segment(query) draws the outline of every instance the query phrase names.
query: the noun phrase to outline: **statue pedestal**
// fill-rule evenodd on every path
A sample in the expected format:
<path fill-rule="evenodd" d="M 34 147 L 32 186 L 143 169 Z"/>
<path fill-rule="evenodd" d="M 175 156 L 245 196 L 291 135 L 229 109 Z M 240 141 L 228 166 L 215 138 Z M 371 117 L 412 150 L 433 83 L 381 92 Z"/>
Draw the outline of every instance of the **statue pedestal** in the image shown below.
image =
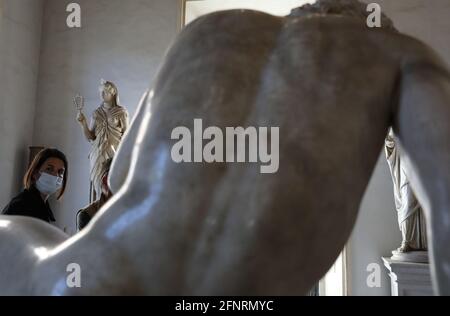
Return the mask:
<path fill-rule="evenodd" d="M 392 259 L 393 258 L 382 258 L 387 269 L 388 269 L 391 282 L 391 288 L 392 296 L 432 296 L 434 295 L 432 287 L 429 264 L 425 263 L 406 262 Z"/>
<path fill-rule="evenodd" d="M 392 255 L 391 260 L 396 261 L 406 262 L 419 263 L 429 263 L 428 252 L 426 251 L 414 251 L 403 253 L 396 250 L 392 252 L 393 256 Z"/>

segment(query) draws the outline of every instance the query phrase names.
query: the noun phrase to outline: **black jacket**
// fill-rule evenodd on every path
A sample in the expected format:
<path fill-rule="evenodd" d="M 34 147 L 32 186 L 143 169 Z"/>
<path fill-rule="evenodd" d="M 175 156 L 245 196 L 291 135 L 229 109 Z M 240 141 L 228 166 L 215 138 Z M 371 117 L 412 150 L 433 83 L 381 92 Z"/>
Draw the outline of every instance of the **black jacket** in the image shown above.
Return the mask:
<path fill-rule="evenodd" d="M 52 211 L 47 200 L 45 203 L 41 196 L 39 192 L 33 185 L 29 190 L 25 189 L 17 196 L 12 199 L 10 203 L 6 206 L 2 212 L 2 215 L 27 216 L 42 220 L 49 223 L 56 222 Z"/>

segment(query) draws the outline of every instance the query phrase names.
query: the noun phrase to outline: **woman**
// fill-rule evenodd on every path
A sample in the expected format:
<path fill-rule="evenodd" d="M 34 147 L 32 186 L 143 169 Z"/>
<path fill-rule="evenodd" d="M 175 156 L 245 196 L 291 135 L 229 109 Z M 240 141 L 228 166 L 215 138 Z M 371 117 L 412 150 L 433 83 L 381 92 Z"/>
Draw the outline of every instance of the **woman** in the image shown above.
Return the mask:
<path fill-rule="evenodd" d="M 81 126 L 86 139 L 92 143 L 92 148 L 89 155 L 91 166 L 90 178 L 92 183 L 93 189 L 91 196 L 91 201 L 95 201 L 102 191 L 102 175 L 105 173 L 103 168 L 106 161 L 113 158 L 123 136 L 128 128 L 129 122 L 128 113 L 126 109 L 119 105 L 119 101 L 118 90 L 115 84 L 109 81 L 102 80 L 100 88 L 102 103 L 95 111 L 92 118 L 91 126 L 89 127 L 85 116 L 80 109 L 77 119 Z M 82 103 L 80 108 L 85 107 Z"/>
<path fill-rule="evenodd" d="M 56 222 L 54 216 L 49 204 L 48 200 L 51 195 L 56 194 L 59 201 L 64 194 L 68 177 L 68 163 L 65 155 L 57 149 L 45 149 L 37 154 L 24 177 L 24 190 L 9 203 L 1 213 L 4 215 L 27 216 L 42 220 L 48 223 Z"/>

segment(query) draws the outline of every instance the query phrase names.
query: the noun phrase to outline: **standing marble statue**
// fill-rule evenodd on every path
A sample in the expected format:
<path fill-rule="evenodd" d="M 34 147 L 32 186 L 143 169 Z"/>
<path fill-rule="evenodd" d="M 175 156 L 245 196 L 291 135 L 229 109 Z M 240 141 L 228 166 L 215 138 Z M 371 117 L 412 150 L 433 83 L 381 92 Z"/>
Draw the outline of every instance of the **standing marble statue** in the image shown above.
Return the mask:
<path fill-rule="evenodd" d="M 81 126 L 85 136 L 92 145 L 89 155 L 90 163 L 90 178 L 93 189 L 91 201 L 95 200 L 96 196 L 100 196 L 101 192 L 101 177 L 104 172 L 103 167 L 106 161 L 113 158 L 122 139 L 129 125 L 128 113 L 126 109 L 119 105 L 119 99 L 118 90 L 115 84 L 111 82 L 102 80 L 99 88 L 103 102 L 94 112 L 92 117 L 91 126 L 89 127 L 85 116 L 82 111 L 83 105 L 78 107 L 79 111 L 77 119 Z"/>
<path fill-rule="evenodd" d="M 394 195 L 396 208 L 398 215 L 399 226 L 402 234 L 402 242 L 401 247 L 396 250 L 401 253 L 420 250 L 427 250 L 426 228 L 423 210 L 416 197 L 412 189 L 411 184 L 408 178 L 407 169 L 401 159 L 402 155 L 399 147 L 396 143 L 395 137 L 391 128 L 385 142 L 385 151 L 387 160 L 390 170 L 394 186 Z"/>

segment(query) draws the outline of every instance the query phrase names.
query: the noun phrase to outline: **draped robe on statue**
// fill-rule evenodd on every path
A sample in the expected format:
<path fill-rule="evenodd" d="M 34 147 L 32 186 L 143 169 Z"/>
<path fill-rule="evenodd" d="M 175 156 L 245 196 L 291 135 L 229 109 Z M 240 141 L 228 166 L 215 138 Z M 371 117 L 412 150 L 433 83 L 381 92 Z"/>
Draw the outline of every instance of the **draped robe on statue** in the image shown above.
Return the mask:
<path fill-rule="evenodd" d="M 127 129 L 128 125 L 128 113 L 126 109 L 120 106 L 116 106 L 109 108 L 109 109 L 102 105 L 93 113 L 95 139 L 92 143 L 92 148 L 89 154 L 90 163 L 91 167 L 90 178 L 96 196 L 100 196 L 101 192 L 101 179 L 105 171 L 104 169 L 104 165 L 107 160 L 113 158 L 121 141 L 123 136 Z"/>
<path fill-rule="evenodd" d="M 386 139 L 385 146 L 386 156 L 393 180 L 395 204 L 397 209 L 399 226 L 402 233 L 402 248 L 407 251 L 410 250 L 427 250 L 427 244 L 425 218 L 422 209 L 410 185 L 405 168 L 401 160 L 401 154 L 395 140 L 392 130 Z"/>

